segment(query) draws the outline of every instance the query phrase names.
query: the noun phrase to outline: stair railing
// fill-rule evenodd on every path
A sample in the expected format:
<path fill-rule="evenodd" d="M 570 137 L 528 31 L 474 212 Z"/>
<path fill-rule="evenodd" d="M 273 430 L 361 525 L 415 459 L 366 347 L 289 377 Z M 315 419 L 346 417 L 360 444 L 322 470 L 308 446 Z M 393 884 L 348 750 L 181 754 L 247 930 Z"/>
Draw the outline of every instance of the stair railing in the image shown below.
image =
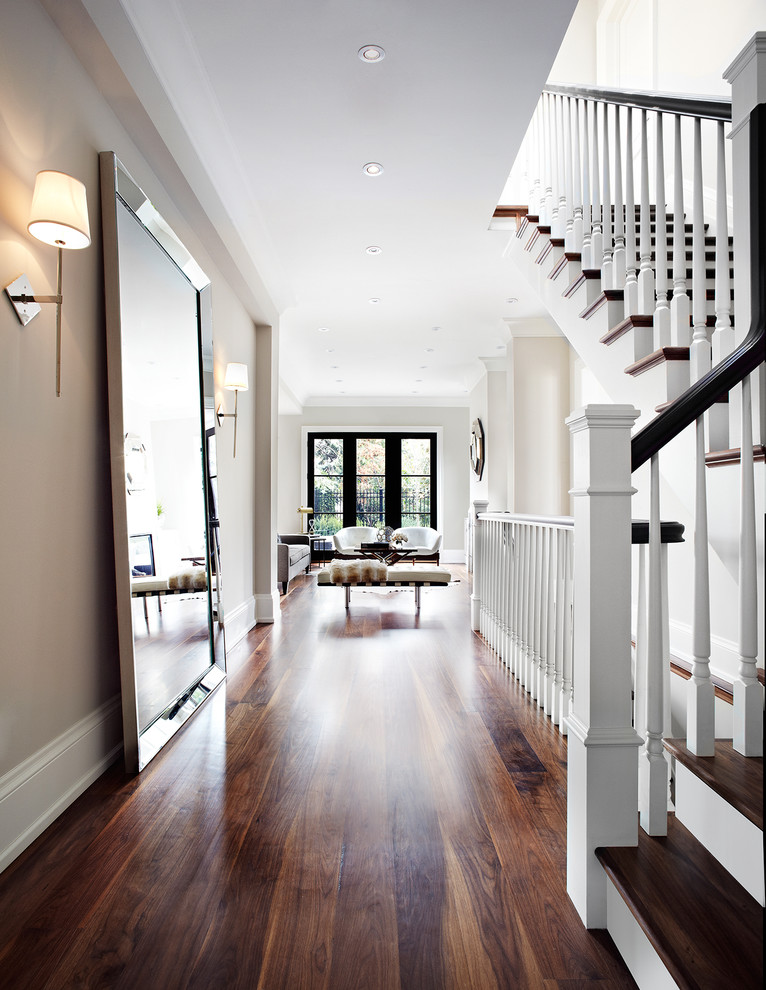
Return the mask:
<path fill-rule="evenodd" d="M 763 693 L 756 675 L 757 598 L 751 386 L 750 376 L 766 358 L 764 343 L 766 284 L 766 200 L 762 178 L 766 171 L 766 105 L 750 111 L 748 172 L 751 323 L 746 339 L 731 352 L 730 288 L 723 124 L 730 112 L 724 103 L 715 111 L 718 171 L 714 325 L 721 337 L 715 350 L 725 352 L 713 369 L 704 280 L 704 241 L 701 232 L 701 113 L 693 126 L 693 225 L 691 314 L 686 308 L 683 268 L 677 254 L 685 251 L 679 223 L 683 215 L 682 146 L 678 116 L 692 115 L 690 106 L 663 105 L 652 95 L 651 106 L 638 93 L 630 105 L 611 111 L 616 121 L 625 116 L 627 145 L 632 138 L 632 110 L 641 112 L 639 243 L 633 250 L 629 152 L 625 161 L 625 206 L 615 181 L 615 204 L 608 203 L 610 185 L 591 182 L 587 201 L 585 172 L 598 173 L 599 142 L 590 140 L 591 160 L 582 154 L 583 204 L 582 266 L 597 263 L 602 283 L 623 277 L 614 256 L 625 235 L 625 299 L 638 299 L 638 309 L 653 313 L 655 348 L 690 339 L 694 384 L 630 441 L 636 411 L 627 406 L 588 406 L 568 420 L 573 439 L 575 483 L 575 605 L 572 712 L 569 719 L 568 891 L 589 928 L 605 925 L 605 887 L 593 854 L 596 844 L 635 845 L 636 819 L 630 794 L 639 789 L 640 824 L 652 835 L 666 834 L 668 778 L 662 743 L 667 717 L 662 685 L 668 650 L 663 635 L 662 558 L 659 518 L 659 452 L 688 425 L 695 423 L 697 462 L 695 471 L 694 660 L 688 698 L 689 747 L 700 755 L 712 755 L 714 742 L 713 686 L 710 677 L 710 636 L 704 422 L 716 400 L 741 383 L 740 577 L 739 581 L 740 663 L 734 686 L 734 748 L 746 755 L 762 755 Z M 630 702 L 630 603 L 627 537 L 631 473 L 648 460 L 651 465 L 647 620 L 648 636 L 645 721 L 637 734 Z M 543 106 L 556 99 L 568 101 L 571 125 L 561 133 L 570 154 L 572 129 L 583 124 L 581 146 L 587 147 L 597 119 L 587 103 L 623 99 L 623 94 L 557 89 L 547 93 Z M 674 136 L 673 301 L 669 302 L 666 213 L 663 193 L 665 164 L 662 114 L 673 114 Z M 647 111 L 656 112 L 655 150 L 657 207 L 652 218 L 648 194 Z M 563 206 L 565 227 L 571 209 L 573 237 L 579 196 Z M 622 145 L 620 123 L 612 131 L 615 150 Z M 642 768 L 639 776 L 633 754 L 640 745 Z M 695 101 L 709 118 L 710 101 Z M 656 225 L 654 246 L 649 237 L 650 221 Z M 613 255 L 605 262 L 605 243 Z M 625 230 L 615 219 L 624 214 Z"/>

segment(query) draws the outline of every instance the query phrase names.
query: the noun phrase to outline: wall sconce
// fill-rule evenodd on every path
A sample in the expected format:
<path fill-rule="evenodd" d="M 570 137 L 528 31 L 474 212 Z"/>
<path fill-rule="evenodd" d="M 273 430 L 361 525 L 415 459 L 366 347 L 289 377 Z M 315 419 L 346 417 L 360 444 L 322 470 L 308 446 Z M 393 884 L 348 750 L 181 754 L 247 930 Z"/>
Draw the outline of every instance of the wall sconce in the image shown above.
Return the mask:
<path fill-rule="evenodd" d="M 229 417 L 235 419 L 234 428 L 233 454 L 236 458 L 237 426 L 237 408 L 238 390 L 247 391 L 249 387 L 247 365 L 242 363 L 228 363 L 226 370 L 224 384 L 224 388 L 235 391 L 235 410 L 233 414 L 224 413 L 222 403 L 217 407 L 216 414 L 219 428 L 222 424 L 222 420 Z"/>
<path fill-rule="evenodd" d="M 58 247 L 57 284 L 56 295 L 34 295 L 27 276 L 23 274 L 5 288 L 21 323 L 25 326 L 40 312 L 40 303 L 56 303 L 56 396 L 61 395 L 61 317 L 62 295 L 62 249 L 83 249 L 91 243 L 87 205 L 86 190 L 83 183 L 62 172 L 46 170 L 37 174 L 32 201 L 28 231 L 40 241 Z"/>

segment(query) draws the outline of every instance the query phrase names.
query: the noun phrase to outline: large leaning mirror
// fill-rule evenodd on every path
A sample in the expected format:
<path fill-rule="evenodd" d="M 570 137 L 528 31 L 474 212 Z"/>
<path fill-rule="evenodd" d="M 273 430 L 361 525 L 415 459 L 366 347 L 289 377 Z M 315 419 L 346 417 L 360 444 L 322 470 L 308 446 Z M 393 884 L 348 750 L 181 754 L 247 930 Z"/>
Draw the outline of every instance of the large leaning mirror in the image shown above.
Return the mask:
<path fill-rule="evenodd" d="M 106 303 L 110 433 L 118 622 L 126 770 L 139 772 L 225 678 L 225 654 L 222 621 L 220 551 L 218 540 L 210 281 L 112 152 L 100 154 Z"/>

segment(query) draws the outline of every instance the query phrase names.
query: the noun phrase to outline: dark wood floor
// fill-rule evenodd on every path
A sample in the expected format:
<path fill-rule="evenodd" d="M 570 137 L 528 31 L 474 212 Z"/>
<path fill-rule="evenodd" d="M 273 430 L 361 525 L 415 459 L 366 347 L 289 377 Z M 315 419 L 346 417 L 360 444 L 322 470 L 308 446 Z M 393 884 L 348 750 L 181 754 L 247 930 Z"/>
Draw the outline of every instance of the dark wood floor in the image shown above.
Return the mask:
<path fill-rule="evenodd" d="M 7 990 L 22 988 L 228 988 L 370 990 L 634 987 L 607 934 L 585 932 L 564 890 L 566 744 L 469 628 L 468 584 L 462 568 L 453 568 L 463 580 L 452 588 L 424 590 L 422 612 L 416 616 L 412 592 L 354 592 L 348 615 L 340 588 L 317 589 L 310 575 L 293 581 L 277 625 L 255 629 L 230 657 L 236 672 L 143 773 L 131 779 L 114 766 L 0 877 L 0 984 Z"/>

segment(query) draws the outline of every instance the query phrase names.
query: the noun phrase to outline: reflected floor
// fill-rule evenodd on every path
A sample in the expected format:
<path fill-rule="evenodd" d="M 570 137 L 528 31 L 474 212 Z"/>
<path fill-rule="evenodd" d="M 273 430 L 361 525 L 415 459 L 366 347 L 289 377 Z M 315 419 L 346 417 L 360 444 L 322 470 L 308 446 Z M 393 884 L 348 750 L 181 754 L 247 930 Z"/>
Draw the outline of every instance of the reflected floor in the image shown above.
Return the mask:
<path fill-rule="evenodd" d="M 132 598 L 138 702 L 139 731 L 143 731 L 158 715 L 207 670 L 211 662 L 208 624 L 207 595 L 203 593 L 198 595 L 163 596 L 161 612 L 156 597 L 147 600 L 147 617 L 144 613 L 143 599 Z"/>

